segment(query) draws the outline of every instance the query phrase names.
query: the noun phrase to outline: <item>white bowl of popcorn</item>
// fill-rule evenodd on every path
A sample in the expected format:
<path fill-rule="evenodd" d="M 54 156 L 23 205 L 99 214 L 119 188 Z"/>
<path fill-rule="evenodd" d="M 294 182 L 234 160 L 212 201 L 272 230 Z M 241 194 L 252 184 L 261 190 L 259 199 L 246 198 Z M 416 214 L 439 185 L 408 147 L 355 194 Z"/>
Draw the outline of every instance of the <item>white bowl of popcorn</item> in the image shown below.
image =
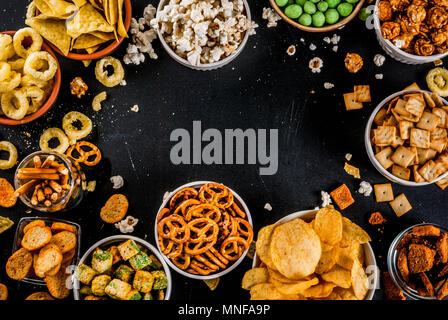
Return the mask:
<path fill-rule="evenodd" d="M 171 57 L 179 63 L 192 69 L 205 71 L 217 69 L 229 63 L 239 55 L 244 48 L 250 35 L 254 33 L 255 24 L 251 20 L 251 16 L 249 6 L 246 0 L 161 0 L 158 6 L 156 17 L 151 22 L 151 26 L 157 30 L 158 36 L 163 46 Z"/>

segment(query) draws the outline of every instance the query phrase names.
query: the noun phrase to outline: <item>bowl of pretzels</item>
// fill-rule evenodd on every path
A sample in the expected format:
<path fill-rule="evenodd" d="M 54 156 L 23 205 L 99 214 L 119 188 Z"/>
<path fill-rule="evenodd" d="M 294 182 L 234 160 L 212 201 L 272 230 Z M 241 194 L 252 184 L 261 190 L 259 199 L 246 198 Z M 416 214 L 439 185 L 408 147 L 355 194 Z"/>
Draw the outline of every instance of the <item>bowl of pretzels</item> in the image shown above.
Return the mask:
<path fill-rule="evenodd" d="M 253 234 L 252 219 L 248 207 L 236 192 L 220 183 L 208 181 L 198 181 L 182 185 L 165 197 L 157 215 L 155 226 L 155 235 L 157 246 L 167 264 L 178 273 L 189 278 L 204 280 L 217 278 L 228 273 L 237 267 L 243 260 L 253 240 Z"/>

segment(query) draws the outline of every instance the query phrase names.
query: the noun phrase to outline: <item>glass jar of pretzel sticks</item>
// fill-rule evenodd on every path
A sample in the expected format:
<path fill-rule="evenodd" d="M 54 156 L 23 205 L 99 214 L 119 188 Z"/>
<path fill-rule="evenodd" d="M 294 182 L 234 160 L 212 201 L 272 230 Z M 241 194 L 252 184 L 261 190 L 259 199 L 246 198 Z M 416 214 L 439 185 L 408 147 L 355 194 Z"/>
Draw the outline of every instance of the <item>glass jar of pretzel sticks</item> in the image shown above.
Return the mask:
<path fill-rule="evenodd" d="M 16 171 L 14 180 L 16 197 L 19 197 L 24 204 L 33 209 L 43 212 L 50 212 L 65 211 L 73 208 L 79 204 L 83 199 L 84 193 L 82 186 L 85 181 L 85 176 L 78 164 L 68 157 L 63 154 L 52 152 L 44 152 L 40 151 L 28 155 L 18 166 Z"/>

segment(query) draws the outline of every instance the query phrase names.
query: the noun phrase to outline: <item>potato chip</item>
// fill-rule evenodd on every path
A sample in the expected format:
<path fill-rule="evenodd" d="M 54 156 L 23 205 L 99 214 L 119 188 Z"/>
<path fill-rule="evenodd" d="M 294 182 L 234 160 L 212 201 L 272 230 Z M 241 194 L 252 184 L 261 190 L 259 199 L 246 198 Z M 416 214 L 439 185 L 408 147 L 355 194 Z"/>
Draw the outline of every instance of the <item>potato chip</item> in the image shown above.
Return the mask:
<path fill-rule="evenodd" d="M 315 271 L 317 274 L 321 274 L 326 272 L 330 270 L 334 267 L 337 262 L 339 258 L 340 250 L 339 246 L 335 246 L 331 250 L 322 252 L 321 257 Z"/>
<path fill-rule="evenodd" d="M 351 271 L 351 276 L 353 288 L 353 291 L 355 295 L 359 300 L 363 300 L 365 297 L 368 291 L 369 287 L 369 283 L 368 278 L 363 268 L 363 267 L 358 260 L 355 260 Z"/>
<path fill-rule="evenodd" d="M 303 296 L 307 297 L 308 298 L 324 298 L 328 297 L 336 286 L 334 283 L 324 282 L 322 282 L 303 291 Z"/>
<path fill-rule="evenodd" d="M 309 279 L 306 278 L 302 280 L 297 280 L 296 282 L 292 283 L 282 283 L 277 281 L 273 281 L 273 283 L 278 291 L 279 291 L 283 294 L 287 295 L 291 295 L 298 294 L 302 295 L 304 291 L 311 287 L 316 285 L 320 282 L 318 278 L 314 276 Z"/>
<path fill-rule="evenodd" d="M 333 291 L 337 296 L 341 297 L 342 300 L 358 300 L 354 294 L 353 290 L 351 289 L 346 289 L 338 287 L 333 290 Z"/>
<path fill-rule="evenodd" d="M 253 286 L 250 291 L 251 299 L 252 300 L 296 300 L 300 299 L 300 295 L 293 295 L 291 296 L 285 295 L 278 291 L 273 284 L 269 283 L 262 283 Z"/>
<path fill-rule="evenodd" d="M 313 273 L 320 259 L 321 251 L 320 240 L 315 231 L 306 222 L 298 218 L 279 226 L 274 229 L 271 241 L 270 250 L 272 260 L 278 271 L 285 276 L 292 279 L 300 279 Z"/>
<path fill-rule="evenodd" d="M 218 278 L 204 280 L 205 284 L 208 286 L 211 291 L 214 291 L 217 287 L 220 281 L 220 280 L 219 276 Z"/>
<path fill-rule="evenodd" d="M 269 275 L 269 282 L 291 283 L 293 283 L 297 280 L 290 279 L 282 275 L 282 274 L 275 270 L 268 268 L 267 268 Z"/>
<path fill-rule="evenodd" d="M 242 288 L 248 290 L 250 290 L 253 286 L 261 283 L 265 283 L 269 282 L 269 274 L 267 269 L 265 268 L 255 268 L 248 270 L 245 274 L 242 280 Z"/>
<path fill-rule="evenodd" d="M 354 243 L 347 243 L 346 241 L 342 241 L 340 245 L 338 258 L 337 260 L 337 264 L 342 267 L 348 270 L 352 270 L 353 262 L 356 260 L 360 261 L 364 261 L 364 249 L 362 245 Z"/>
<path fill-rule="evenodd" d="M 34 2 L 41 13 L 46 14 L 46 15 L 60 19 L 68 19 L 78 8 L 72 3 L 61 0 L 34 0 Z"/>
<path fill-rule="evenodd" d="M 268 268 L 272 269 L 276 269 L 276 268 L 272 261 L 270 251 L 270 245 L 273 231 L 278 226 L 274 224 L 262 228 L 258 233 L 258 237 L 256 243 L 256 249 L 257 255 L 260 259 Z"/>
<path fill-rule="evenodd" d="M 343 229 L 342 234 L 342 238 L 346 240 L 348 242 L 352 242 L 358 244 L 363 244 L 368 242 L 372 240 L 371 239 L 369 235 L 360 227 L 345 217 L 342 217 Z"/>
<path fill-rule="evenodd" d="M 339 266 L 335 266 L 329 271 L 325 273 L 321 274 L 321 278 L 325 281 L 333 283 L 340 287 L 345 288 L 347 289 L 351 287 L 352 280 L 351 279 L 351 272 Z"/>
<path fill-rule="evenodd" d="M 70 37 L 76 38 L 82 34 L 86 33 L 90 33 L 94 31 L 110 32 L 114 32 L 114 29 L 93 6 L 89 4 L 85 4 L 85 5 L 81 7 L 72 20 L 67 22 L 67 33 Z"/>
<path fill-rule="evenodd" d="M 342 216 L 337 210 L 327 207 L 319 210 L 316 215 L 313 226 L 321 241 L 327 244 L 332 246 L 340 242 L 342 238 L 342 232 L 343 228 L 342 221 Z"/>
<path fill-rule="evenodd" d="M 70 44 L 71 39 L 69 35 L 67 35 L 67 30 L 65 25 L 65 21 L 61 20 L 49 19 L 43 19 L 40 14 L 39 16 L 34 18 L 26 19 L 25 23 L 29 26 L 36 30 L 41 36 L 54 45 L 65 55 L 69 54 Z"/>

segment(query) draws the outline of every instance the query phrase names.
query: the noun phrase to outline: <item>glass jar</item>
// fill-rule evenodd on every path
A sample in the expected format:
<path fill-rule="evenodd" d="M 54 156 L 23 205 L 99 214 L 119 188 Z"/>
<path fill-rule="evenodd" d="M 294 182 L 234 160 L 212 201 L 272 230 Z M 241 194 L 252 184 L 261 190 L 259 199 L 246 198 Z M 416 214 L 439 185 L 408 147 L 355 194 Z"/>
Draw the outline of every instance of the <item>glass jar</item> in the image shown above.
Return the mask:
<path fill-rule="evenodd" d="M 397 265 L 398 261 L 398 256 L 399 252 L 397 249 L 397 247 L 406 234 L 411 234 L 414 227 L 420 226 L 431 225 L 439 228 L 442 233 L 448 233 L 448 229 L 438 225 L 429 223 L 424 223 L 420 224 L 414 225 L 406 229 L 399 234 L 397 236 L 390 245 L 387 257 L 387 264 L 390 275 L 393 280 L 398 288 L 402 290 L 406 297 L 415 300 L 436 300 L 436 297 L 429 297 L 420 295 L 417 290 L 410 287 L 402 277 Z"/>
<path fill-rule="evenodd" d="M 39 151 L 28 155 L 18 166 L 14 178 L 14 184 L 16 190 L 32 179 L 19 179 L 19 171 L 22 169 L 31 168 L 35 167 L 33 160 L 35 156 L 39 156 L 42 163 L 50 156 L 54 156 L 54 160 L 68 169 L 68 179 L 65 185 L 65 189 L 61 192 L 62 194 L 57 200 L 48 205 L 40 202 L 33 204 L 31 199 L 35 188 L 31 188 L 30 190 L 19 196 L 20 200 L 26 205 L 32 209 L 44 212 L 49 212 L 66 211 L 74 208 L 81 202 L 84 196 L 83 184 L 85 184 L 86 178 L 79 165 L 74 160 L 63 154 L 52 152 L 47 152 Z"/>

